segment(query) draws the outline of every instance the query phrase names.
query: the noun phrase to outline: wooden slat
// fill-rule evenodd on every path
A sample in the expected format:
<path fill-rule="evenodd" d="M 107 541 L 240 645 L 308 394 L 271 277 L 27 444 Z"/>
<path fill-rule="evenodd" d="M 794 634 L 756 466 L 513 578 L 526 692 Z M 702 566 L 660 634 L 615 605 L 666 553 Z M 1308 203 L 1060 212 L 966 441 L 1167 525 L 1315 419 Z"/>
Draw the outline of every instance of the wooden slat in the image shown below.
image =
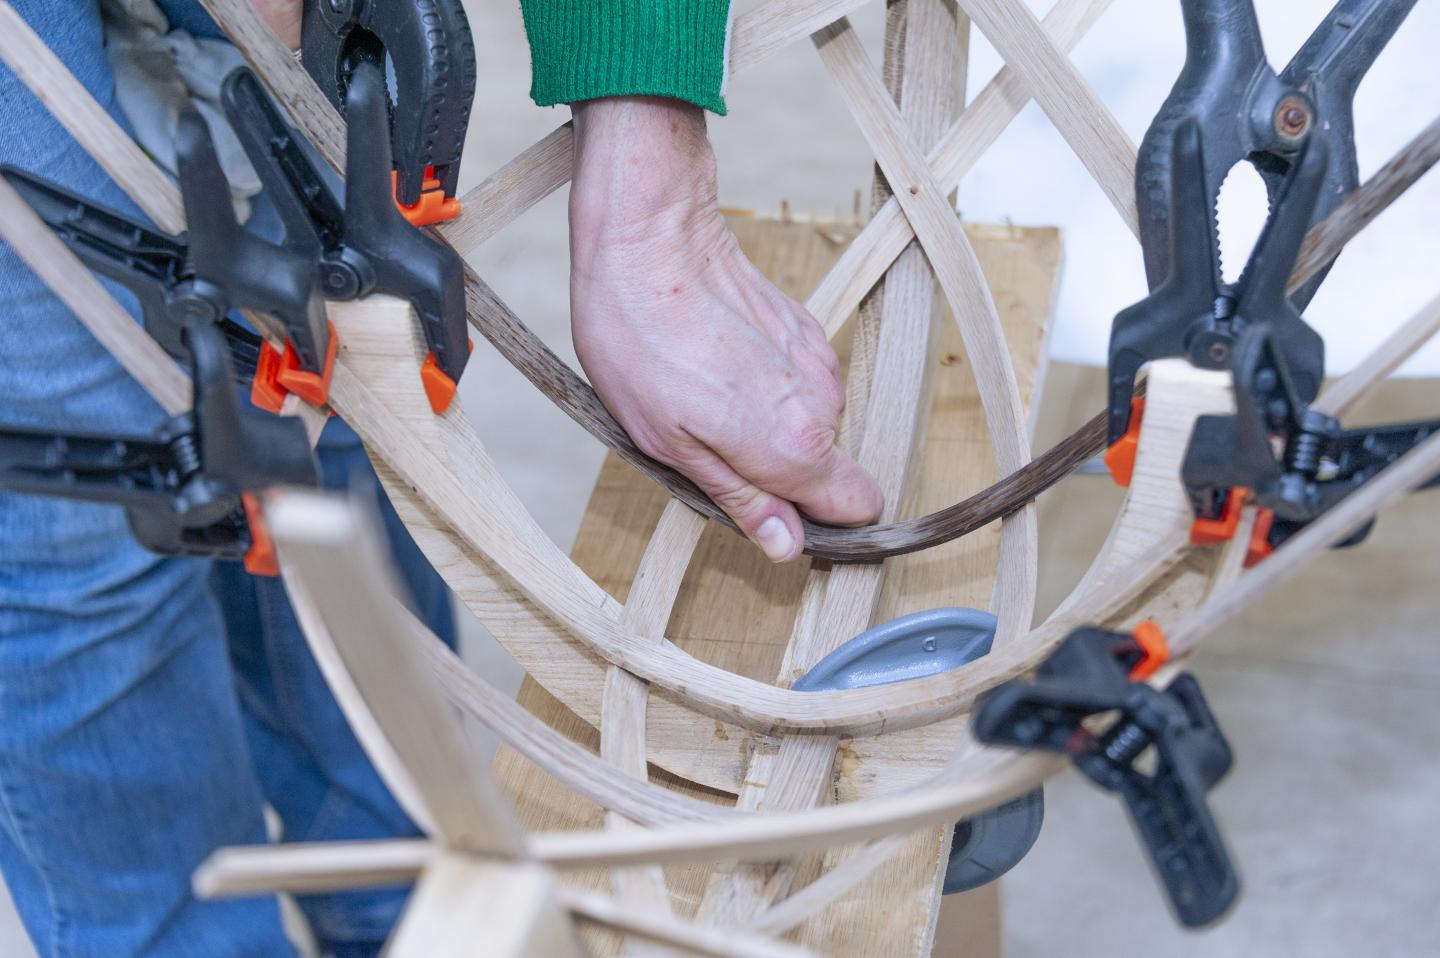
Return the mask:
<path fill-rule="evenodd" d="M 319 494 L 288 491 L 267 503 L 266 520 L 280 555 L 289 592 L 300 606 L 313 611 L 311 643 L 331 647 L 341 660 L 351 683 L 331 683 L 334 690 L 347 696 L 342 705 L 348 714 L 368 713 L 391 748 L 370 751 L 385 756 L 379 770 L 402 772 L 401 793 L 418 795 L 439 837 L 453 848 L 511 856 L 524 854 L 524 841 L 498 788 L 438 689 L 420 646 L 413 641 L 404 619 L 396 613 L 399 592 L 375 520 L 367 521 L 357 504 Z"/>
<path fill-rule="evenodd" d="M 908 481 L 929 406 L 927 371 L 935 324 L 935 281 L 919 243 L 904 251 L 886 275 L 874 355 L 850 369 L 850 378 L 869 377 L 869 385 L 849 393 L 865 395 L 864 427 L 858 438 L 857 461 L 877 479 L 887 503 L 884 521 L 897 519 L 910 491 Z M 899 95 L 902 121 L 923 149 L 935 140 L 958 109 L 955 98 L 960 46 L 954 10 L 942 0 L 906 0 L 889 6 L 887 69 L 897 79 L 890 95 Z M 780 682 L 806 671 L 850 637 L 871 626 L 885 583 L 886 563 L 812 568 L 780 670 Z M 839 739 L 828 736 L 790 736 L 780 741 L 778 751 L 757 750 L 747 767 L 737 807 L 744 809 L 803 808 L 827 799 Z M 788 891 L 799 865 L 785 862 L 777 867 L 747 865 L 712 876 L 699 911 L 706 921 L 741 925 Z M 894 918 L 929 898 L 927 890 L 892 881 L 874 911 Z M 845 939 L 859 949 L 866 945 L 861 928 L 849 928 Z M 923 907 L 919 923 L 923 928 L 932 909 Z"/>
<path fill-rule="evenodd" d="M 1082 75 L 1049 36 L 1023 0 L 958 0 L 959 4 L 984 33 L 1004 59 L 1025 80 L 1031 94 L 1080 159 L 1127 225 L 1138 234 L 1138 218 L 1134 190 L 1137 149 Z"/>
<path fill-rule="evenodd" d="M 573 925 L 560 903 L 557 887 L 549 871 L 537 865 L 485 861 L 452 853 L 442 853 L 431 861 L 410 896 L 399 923 L 384 951 L 388 958 L 469 958 L 482 953 L 488 958 L 581 958 L 586 954 L 577 939 Z"/>
<path fill-rule="evenodd" d="M 807 307 L 832 337 L 914 234 L 897 200 L 891 197 L 871 213 L 873 217 L 806 300 Z M 1030 100 L 1022 79 L 1007 65 L 981 90 L 925 157 L 936 178 L 947 189 L 954 188 Z M 1059 0 L 1045 18 L 1044 26 L 1060 48 L 1069 51 L 1110 6 L 1113 0 Z"/>

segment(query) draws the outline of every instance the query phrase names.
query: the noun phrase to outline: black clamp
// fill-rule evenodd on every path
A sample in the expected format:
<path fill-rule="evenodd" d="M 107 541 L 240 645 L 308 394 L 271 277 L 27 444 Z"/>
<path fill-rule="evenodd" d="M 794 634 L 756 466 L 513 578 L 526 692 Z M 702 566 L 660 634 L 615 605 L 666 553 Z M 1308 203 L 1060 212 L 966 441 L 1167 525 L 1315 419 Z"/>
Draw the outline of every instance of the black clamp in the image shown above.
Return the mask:
<path fill-rule="evenodd" d="M 1231 768 L 1232 753 L 1194 677 L 1182 673 L 1162 691 L 1142 682 L 1164 658 L 1164 639 L 1150 622 L 1133 636 L 1092 628 L 1075 629 L 1037 671 L 1034 681 L 1008 681 L 983 696 L 973 716 L 974 735 L 986 744 L 1067 754 L 1084 774 L 1105 789 L 1120 793 L 1180 923 L 1194 928 L 1217 920 L 1238 896 L 1239 882 L 1205 797 Z M 1103 732 L 1094 731 L 1093 721 L 1105 713 L 1116 713 L 1116 720 Z"/>
<path fill-rule="evenodd" d="M 257 574 L 275 574 L 274 556 L 255 495 L 277 484 L 318 486 L 318 472 L 303 425 L 297 418 L 271 416 L 239 407 L 224 337 L 214 325 L 204 321 L 187 325 L 182 335 L 192 361 L 193 411 L 169 418 L 152 436 L 59 434 L 30 429 L 0 428 L 0 486 L 14 491 L 120 505 L 139 544 L 161 554 L 196 556 L 245 561 L 247 569 Z"/>
<path fill-rule="evenodd" d="M 463 262 L 455 251 L 410 224 L 390 200 L 390 149 L 386 129 L 386 94 L 382 68 L 365 60 L 355 63 L 346 88 L 348 122 L 345 197 L 343 208 L 301 143 L 269 99 L 255 75 L 244 67 L 231 72 L 222 85 L 222 104 L 285 226 L 287 244 L 303 250 L 319 267 L 320 284 L 327 300 L 352 300 L 380 291 L 405 299 L 415 308 L 429 351 L 420 373 L 431 406 L 437 414 L 447 409 L 471 353 L 466 320 Z"/>
<path fill-rule="evenodd" d="M 1233 416 L 1207 415 L 1198 418 L 1181 471 L 1197 520 L 1216 520 L 1234 510 L 1246 491 L 1260 510 L 1246 562 L 1252 566 L 1440 428 L 1440 419 L 1344 430 L 1335 418 L 1310 407 L 1296 386 L 1284 351 L 1277 347 L 1273 330 L 1254 326 L 1240 336 L 1233 365 L 1237 413 Z M 1373 520 L 1338 545 L 1342 547 L 1361 543 L 1373 525 Z M 1418 488 L 1440 486 L 1439 476 Z"/>
<path fill-rule="evenodd" d="M 168 236 L 13 167 L 0 168 L 2 175 L 78 257 L 97 272 L 125 286 L 140 302 L 147 332 L 177 359 L 186 359 L 183 332 L 197 321 L 218 324 L 228 342 L 236 367 L 252 385 L 257 404 L 276 412 L 285 392 L 294 392 L 317 406 L 325 403 L 337 345 L 327 319 L 313 259 L 289 244 L 275 245 L 240 227 L 231 203 L 229 184 L 219 164 L 207 123 L 191 106 L 180 113 L 176 144 L 177 162 L 188 227 L 185 237 Z M 277 353 L 259 338 L 226 316 L 232 309 L 253 310 L 272 336 L 287 343 L 284 354 Z M 279 396 L 275 402 L 264 402 L 262 395 Z"/>
<path fill-rule="evenodd" d="M 1276 311 L 1296 258 L 1287 251 L 1358 186 L 1352 112 L 1355 89 L 1417 0 L 1340 0 L 1278 77 L 1268 64 L 1252 0 L 1181 0 L 1188 46 L 1184 69 L 1142 141 L 1137 162 L 1137 204 L 1150 298 L 1116 316 L 1110 347 L 1109 441 L 1113 444 L 1128 431 L 1135 375 L 1147 361 L 1183 355 L 1202 368 L 1226 368 L 1235 337 L 1248 322 L 1277 322 L 1287 327 L 1285 343 L 1300 390 L 1313 398 L 1323 372 L 1323 345 L 1299 318 L 1326 274 L 1322 270 L 1295 291 L 1286 310 Z M 1260 172 L 1269 193 L 1271 214 L 1265 235 L 1275 248 L 1262 257 L 1259 246 L 1234 289 L 1222 282 L 1215 208 L 1221 185 L 1235 164 L 1248 160 Z M 1263 297 L 1248 295 L 1247 280 L 1268 286 Z"/>
<path fill-rule="evenodd" d="M 351 84 L 359 64 L 371 64 L 383 71 L 388 61 L 394 72 L 396 99 L 385 126 L 395 159 L 395 179 L 390 191 L 415 225 L 427 225 L 455 217 L 460 209 L 454 198 L 467 128 L 477 81 L 474 43 L 461 0 L 306 0 L 303 7 L 301 50 L 303 65 L 330 101 L 349 121 Z"/>

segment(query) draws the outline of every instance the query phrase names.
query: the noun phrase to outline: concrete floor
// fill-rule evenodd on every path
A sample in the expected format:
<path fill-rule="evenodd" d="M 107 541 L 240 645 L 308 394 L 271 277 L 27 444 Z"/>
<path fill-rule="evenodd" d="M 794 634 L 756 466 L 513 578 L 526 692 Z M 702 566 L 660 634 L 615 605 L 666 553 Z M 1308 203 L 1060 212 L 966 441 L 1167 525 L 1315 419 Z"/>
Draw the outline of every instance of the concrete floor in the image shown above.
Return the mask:
<path fill-rule="evenodd" d="M 1179 933 L 1167 915 L 1117 801 L 1070 775 L 1049 786 L 1048 823 L 1033 853 L 1005 881 L 1007 953 L 1013 958 L 1048 956 L 1364 956 L 1408 958 L 1440 954 L 1440 914 L 1431 903 L 1440 847 L 1427 816 L 1440 789 L 1440 599 L 1434 543 L 1440 540 L 1440 492 L 1392 509 L 1360 551 L 1329 555 L 1203 651 L 1196 670 L 1236 750 L 1236 767 L 1213 800 L 1246 883 L 1240 905 L 1220 928 L 1200 934 Z M 731 117 L 713 122 L 725 203 L 769 211 L 786 199 L 798 211 L 849 210 L 854 192 L 868 187 L 868 155 L 813 52 L 801 47 L 736 80 L 730 92 Z M 1066 324 L 1102 317 L 1140 294 L 1136 247 L 1032 107 L 962 191 L 962 208 L 992 217 L 1066 226 L 1069 266 L 1059 308 Z M 561 544 L 572 541 L 603 451 L 481 343 L 462 386 L 462 397 L 498 464 L 547 531 Z M 468 3 L 480 53 L 481 83 L 467 155 L 467 186 L 567 118 L 563 111 L 537 109 L 527 101 L 528 57 L 516 4 Z M 569 360 L 564 192 L 543 202 L 471 257 L 474 264 L 537 333 Z M 1170 81 L 1181 48 L 1175 31 L 1148 34 L 1144 50 L 1134 51 L 1125 23 L 1156 16 L 1150 0 L 1118 0 L 1109 20 L 1076 56 L 1136 140 Z M 1393 274 L 1335 270 L 1330 285 L 1366 281 L 1371 323 L 1353 323 L 1377 335 L 1409 314 L 1434 274 L 1405 268 L 1414 249 L 1434 249 L 1435 176 L 1376 226 L 1373 241 L 1394 253 Z M 1041 524 L 1045 602 L 1058 601 L 1097 547 L 1118 498 L 1106 479 L 1077 477 L 1046 497 Z M 1037 448 L 1055 439 L 1071 411 L 1099 408 L 1099 379 L 1094 369 L 1058 364 L 1051 369 L 1038 427 Z M 519 682 L 514 663 L 471 622 L 466 653 L 476 667 L 499 682 Z M 1389 390 L 1376 418 L 1435 415 L 1433 381 Z M 1307 31 L 1322 5 L 1309 0 L 1260 0 L 1267 31 L 1294 7 Z M 0 893 L 0 957 L 28 958 L 31 952 Z M 873 56 L 879 51 L 879 9 L 873 5 L 854 17 Z M 1416 125 L 1402 122 L 1361 163 L 1369 171 Z M 1406 29 L 1440 36 L 1436 8 L 1423 3 Z M 971 88 L 987 79 L 994 59 L 976 42 Z M 1387 69 L 1398 79 L 1432 68 L 1412 58 Z M 1035 150 L 1047 166 L 1036 176 Z"/>

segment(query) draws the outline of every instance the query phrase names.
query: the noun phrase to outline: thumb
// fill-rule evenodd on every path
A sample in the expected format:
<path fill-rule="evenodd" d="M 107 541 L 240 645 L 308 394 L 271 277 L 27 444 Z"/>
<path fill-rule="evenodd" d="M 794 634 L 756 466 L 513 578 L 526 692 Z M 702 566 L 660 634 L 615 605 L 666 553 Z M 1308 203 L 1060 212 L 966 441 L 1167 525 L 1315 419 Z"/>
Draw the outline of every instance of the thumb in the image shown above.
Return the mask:
<path fill-rule="evenodd" d="M 745 535 L 753 541 L 772 562 L 788 562 L 799 558 L 804 549 L 804 532 L 800 516 L 793 503 L 762 490 L 737 473 L 711 449 L 694 440 L 695 445 L 684 450 L 680 461 L 671 464 L 684 473 L 728 515 Z"/>

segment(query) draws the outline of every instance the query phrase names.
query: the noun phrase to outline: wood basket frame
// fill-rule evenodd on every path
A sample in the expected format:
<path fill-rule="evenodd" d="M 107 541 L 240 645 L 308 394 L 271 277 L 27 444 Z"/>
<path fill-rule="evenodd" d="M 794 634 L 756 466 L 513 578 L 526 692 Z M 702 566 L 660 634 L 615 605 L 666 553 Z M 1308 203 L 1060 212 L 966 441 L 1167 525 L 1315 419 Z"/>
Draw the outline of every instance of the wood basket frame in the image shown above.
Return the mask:
<path fill-rule="evenodd" d="M 1178 657 L 1266 590 L 1440 467 L 1440 444 L 1433 438 L 1243 576 L 1241 547 L 1192 549 L 1177 469 L 1194 416 L 1230 408 L 1227 378 L 1170 361 L 1153 365 L 1135 479 L 1105 547 L 1075 592 L 1045 624 L 1031 628 L 1037 562 L 1033 491 L 1003 518 L 995 607 L 1000 624 L 992 654 L 958 672 L 870 689 L 804 694 L 732 674 L 680 652 L 662 633 L 710 507 L 679 487 L 656 528 L 627 604 L 615 602 L 544 535 L 494 467 L 460 408 L 434 416 L 414 372 L 423 352 L 406 304 L 381 296 L 329 307 L 342 341 L 330 402 L 360 433 L 403 520 L 448 582 L 532 674 L 602 732 L 600 757 L 566 740 L 485 684 L 392 602 L 364 522 L 336 503 L 284 495 L 268 510 L 303 621 L 334 688 L 386 779 L 433 840 L 344 847 L 236 850 L 212 861 L 202 881 L 211 891 L 348 887 L 377 879 L 456 872 L 440 901 L 498 861 L 584 868 L 788 858 L 847 843 L 874 843 L 840 868 L 777 905 L 742 869 L 731 873 L 711 919 L 779 933 L 819 909 L 895 852 L 894 835 L 978 813 L 1029 789 L 1061 765 L 1057 760 L 989 750 L 962 739 L 951 765 L 923 787 L 842 806 L 755 814 L 718 809 L 646 782 L 646 760 L 666 765 L 663 751 L 644 742 L 649 689 L 664 689 L 668 707 L 778 738 L 776 755 L 740 782 L 708 782 L 741 794 L 758 786 L 818 794 L 841 736 L 870 736 L 928 725 L 967 712 L 978 693 L 1032 669 L 1075 624 L 1118 624 L 1157 614 Z M 1060 0 L 1041 23 L 1020 0 L 904 0 L 891 6 L 885 81 L 844 17 L 866 0 L 770 0 L 735 23 L 730 67 L 738 72 L 808 35 L 875 155 L 886 188 L 870 222 L 806 303 L 831 336 L 882 279 L 886 295 L 867 321 L 883 347 L 859 370 L 864 415 L 860 457 L 898 501 L 917 434 L 923 337 L 906 336 L 905 316 L 928 315 L 936 281 L 959 326 L 981 391 L 998 468 L 1009 477 L 1030 463 L 1020 397 L 993 302 L 947 193 L 1033 96 L 1134 231 L 1134 147 L 1066 55 L 1112 0 Z M 0 55 L 163 230 L 182 232 L 183 212 L 176 190 L 94 102 L 6 3 L 0 3 Z M 170 413 L 189 406 L 187 380 L 12 191 L 0 183 L 4 235 Z M 451 701 L 569 786 L 614 812 L 616 827 L 601 833 L 520 834 L 444 708 L 395 709 L 396 689 L 409 689 L 406 703 Z M 244 0 L 203 0 L 295 122 L 336 168 L 343 167 L 344 123 Z M 571 155 L 568 123 L 521 154 L 462 199 L 467 214 L 437 233 L 464 255 L 568 180 Z M 466 301 L 471 323 L 567 411 L 633 462 L 638 454 L 577 375 L 563 367 L 471 270 Z M 622 903 L 567 897 L 537 877 L 535 899 L 637 934 L 715 954 L 795 953 L 774 941 L 706 931 L 672 920 L 654 871 L 616 883 Z M 869 623 L 883 564 L 817 566 L 787 658 L 808 664 Z M 1310 235 L 1294 284 L 1313 274 L 1440 154 L 1440 125 L 1435 123 Z M 1438 297 L 1317 404 L 1339 415 L 1440 326 Z M 989 37 L 1007 64 L 960 112 L 946 97 L 963 59 L 967 17 Z M 291 400 L 287 409 L 318 431 L 326 413 Z"/>

